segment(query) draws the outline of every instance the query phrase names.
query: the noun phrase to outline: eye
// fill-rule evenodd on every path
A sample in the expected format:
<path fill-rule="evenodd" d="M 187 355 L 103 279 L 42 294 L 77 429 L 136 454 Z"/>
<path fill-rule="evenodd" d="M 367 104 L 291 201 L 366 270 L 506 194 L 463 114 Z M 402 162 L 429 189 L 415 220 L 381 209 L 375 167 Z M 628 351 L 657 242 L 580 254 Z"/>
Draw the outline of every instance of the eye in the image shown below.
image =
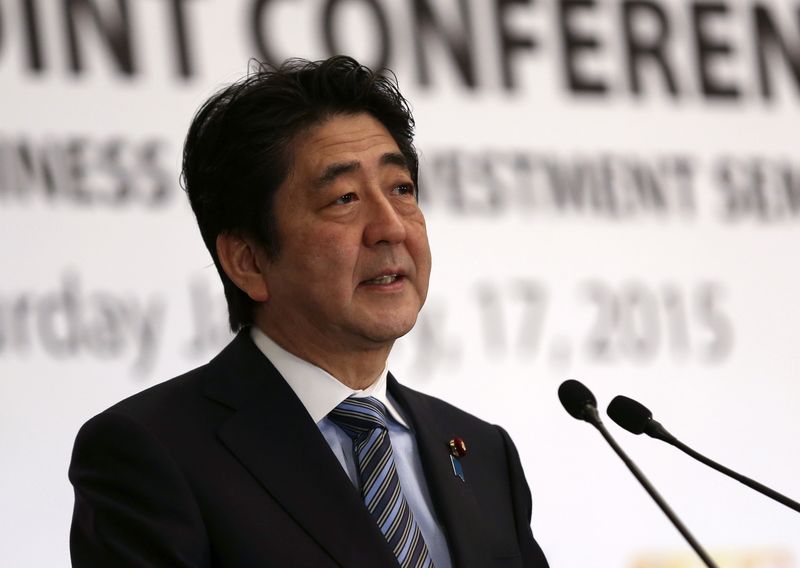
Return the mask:
<path fill-rule="evenodd" d="M 411 183 L 403 183 L 398 185 L 394 188 L 394 192 L 399 195 L 412 195 L 412 196 L 416 195 L 416 190 L 415 186 Z"/>
<path fill-rule="evenodd" d="M 356 199 L 356 195 L 352 192 L 339 196 L 334 202 L 335 204 L 340 205 L 348 204 L 352 202 Z"/>

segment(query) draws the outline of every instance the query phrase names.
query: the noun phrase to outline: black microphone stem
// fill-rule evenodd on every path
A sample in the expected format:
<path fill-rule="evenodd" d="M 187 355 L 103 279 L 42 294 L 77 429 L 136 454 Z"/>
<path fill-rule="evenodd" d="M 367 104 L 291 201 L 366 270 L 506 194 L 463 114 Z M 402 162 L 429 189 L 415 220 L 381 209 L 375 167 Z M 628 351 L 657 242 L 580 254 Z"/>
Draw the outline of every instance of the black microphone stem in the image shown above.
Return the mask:
<path fill-rule="evenodd" d="M 602 423 L 597 412 L 596 408 L 592 408 L 593 419 L 587 420 L 597 428 L 606 440 L 653 499 L 702 560 L 708 568 L 718 568 L 714 562 L 660 495 L 639 469 L 616 442 Z"/>
<path fill-rule="evenodd" d="M 673 436 L 667 438 L 660 438 L 664 441 L 676 447 L 685 453 L 704 464 L 724 474 L 729 476 L 747 486 L 800 513 L 800 504 L 789 498 L 773 490 L 714 461 L 697 452 Z"/>

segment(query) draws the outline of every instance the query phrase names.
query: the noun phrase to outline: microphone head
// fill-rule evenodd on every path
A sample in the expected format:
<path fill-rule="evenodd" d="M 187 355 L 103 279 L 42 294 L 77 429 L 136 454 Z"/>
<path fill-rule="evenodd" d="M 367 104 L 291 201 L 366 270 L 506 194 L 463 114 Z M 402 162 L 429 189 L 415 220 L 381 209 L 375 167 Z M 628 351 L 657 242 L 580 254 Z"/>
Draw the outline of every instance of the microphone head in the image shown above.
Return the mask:
<path fill-rule="evenodd" d="M 607 414 L 616 424 L 634 434 L 639 435 L 646 431 L 652 420 L 652 414 L 650 410 L 640 403 L 630 398 L 620 395 L 612 400 L 607 409 Z"/>
<path fill-rule="evenodd" d="M 569 379 L 563 382 L 558 389 L 558 395 L 561 402 L 568 413 L 576 419 L 583 420 L 593 423 L 592 415 L 596 416 L 596 399 L 590 390 L 584 385 L 578 381 Z M 593 414 L 590 409 L 595 409 Z"/>

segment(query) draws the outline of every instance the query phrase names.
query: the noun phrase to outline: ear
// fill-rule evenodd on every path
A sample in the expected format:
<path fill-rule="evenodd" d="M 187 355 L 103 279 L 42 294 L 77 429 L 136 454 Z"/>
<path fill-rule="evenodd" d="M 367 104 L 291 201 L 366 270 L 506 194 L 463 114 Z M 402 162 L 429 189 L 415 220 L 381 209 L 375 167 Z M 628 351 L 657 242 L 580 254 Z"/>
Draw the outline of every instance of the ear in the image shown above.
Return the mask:
<path fill-rule="evenodd" d="M 216 245 L 217 254 L 224 271 L 237 287 L 243 291 L 253 300 L 257 302 L 264 302 L 268 300 L 269 294 L 264 272 L 267 263 L 267 259 L 262 247 L 253 240 L 234 233 L 222 233 L 217 236 Z"/>

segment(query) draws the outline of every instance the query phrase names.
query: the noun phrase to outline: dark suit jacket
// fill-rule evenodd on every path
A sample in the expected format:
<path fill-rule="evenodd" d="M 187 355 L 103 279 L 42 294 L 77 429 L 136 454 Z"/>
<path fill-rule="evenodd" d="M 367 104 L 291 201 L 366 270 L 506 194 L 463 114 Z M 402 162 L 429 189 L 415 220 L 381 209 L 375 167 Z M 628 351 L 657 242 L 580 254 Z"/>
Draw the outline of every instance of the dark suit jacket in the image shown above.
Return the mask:
<path fill-rule="evenodd" d="M 369 568 L 396 567 L 397 563 L 357 492 L 297 396 L 244 332 L 208 364 L 122 401 L 89 421 L 78 434 L 69 473 L 76 494 L 71 539 L 72 564 L 77 567 L 123 568 L 128 566 Z M 517 453 L 506 432 L 438 400 L 402 386 L 390 375 L 388 389 L 410 418 L 436 513 L 443 526 L 456 568 L 547 567 L 546 561 L 530 531 L 531 499 Z M 462 460 L 466 482 L 453 475 L 447 442 L 456 435 L 467 441 L 469 452 Z"/>

